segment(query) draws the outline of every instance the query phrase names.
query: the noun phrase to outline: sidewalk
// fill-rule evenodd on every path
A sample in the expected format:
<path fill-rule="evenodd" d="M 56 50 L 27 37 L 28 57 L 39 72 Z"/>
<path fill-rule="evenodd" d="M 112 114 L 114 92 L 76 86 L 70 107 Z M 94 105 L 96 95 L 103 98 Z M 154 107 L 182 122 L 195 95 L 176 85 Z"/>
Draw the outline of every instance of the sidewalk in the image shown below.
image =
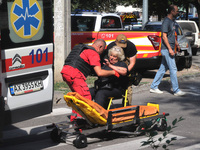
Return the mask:
<path fill-rule="evenodd" d="M 139 86 L 134 86 L 133 89 L 133 93 L 142 92 L 140 91 L 148 90 L 150 89 L 150 85 L 152 82 L 157 71 L 158 70 L 150 70 L 152 71 L 148 71 L 144 73 L 143 78 L 141 81 Z M 181 71 L 178 71 L 177 74 L 179 82 L 183 78 L 187 78 L 191 77 L 200 76 L 200 67 L 197 65 L 193 64 L 191 68 L 189 69 L 185 69 Z M 60 101 L 60 103 L 65 103 L 63 98 L 64 92 L 65 91 L 54 91 L 54 105 L 58 99 L 62 99 Z M 163 81 L 170 81 L 169 71 L 168 70 L 162 80 Z"/>
<path fill-rule="evenodd" d="M 151 89 L 150 88 L 150 86 L 153 81 L 155 74 L 156 76 L 157 70 L 153 70 L 145 72 L 139 86 L 135 86 L 133 87 L 134 91 L 133 93 L 136 93 L 142 91 Z M 200 76 L 200 67 L 197 65 L 195 64 L 194 63 L 190 69 L 185 69 L 181 71 L 178 71 L 177 74 L 179 82 L 182 78 L 186 78 Z M 162 80 L 163 81 L 169 81 L 170 84 L 170 76 L 169 71 L 167 71 L 164 76 Z"/>

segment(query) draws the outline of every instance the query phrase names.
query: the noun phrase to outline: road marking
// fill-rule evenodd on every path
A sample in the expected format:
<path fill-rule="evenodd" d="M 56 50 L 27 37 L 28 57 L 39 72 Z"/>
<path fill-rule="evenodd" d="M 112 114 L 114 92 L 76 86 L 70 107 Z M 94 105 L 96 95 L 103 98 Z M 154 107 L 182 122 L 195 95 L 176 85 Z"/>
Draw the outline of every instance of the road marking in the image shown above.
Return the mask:
<path fill-rule="evenodd" d="M 177 150 L 199 150 L 200 148 L 200 144 L 194 144 L 196 145 L 192 145 L 187 147 L 176 149 Z"/>
<path fill-rule="evenodd" d="M 140 146 L 143 144 L 140 142 L 145 141 L 147 141 L 148 137 L 147 138 L 137 139 L 139 140 L 134 140 L 122 143 L 112 145 L 106 146 L 101 147 L 93 149 L 94 150 L 106 150 L 104 149 L 108 150 L 119 149 L 117 150 L 128 149 L 141 149 L 149 147 L 150 146 Z M 186 137 L 170 134 L 168 134 L 166 138 L 166 140 L 162 141 L 161 144 L 165 142 L 167 140 L 172 138 L 173 137 L 177 137 L 177 141 L 178 140 L 185 138 L 186 138 Z M 154 140 L 155 139 L 159 139 L 157 138 L 162 137 L 162 134 L 155 136 Z"/>

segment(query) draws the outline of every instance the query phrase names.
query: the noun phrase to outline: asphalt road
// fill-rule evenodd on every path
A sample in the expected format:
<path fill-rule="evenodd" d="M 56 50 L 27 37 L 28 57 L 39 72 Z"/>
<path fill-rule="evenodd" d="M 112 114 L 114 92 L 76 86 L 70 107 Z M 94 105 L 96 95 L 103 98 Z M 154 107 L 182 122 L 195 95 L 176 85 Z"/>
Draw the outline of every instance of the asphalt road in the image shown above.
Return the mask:
<path fill-rule="evenodd" d="M 172 94 L 170 82 L 168 79 L 170 77 L 166 74 L 159 88 L 165 92 L 162 94 L 154 94 L 149 92 L 150 84 L 156 72 L 157 71 L 152 71 L 147 73 L 146 78 L 142 81 L 147 83 L 138 87 L 134 87 L 134 90 L 132 104 L 137 105 L 145 105 L 149 102 L 159 104 L 160 112 L 165 112 L 171 114 L 167 117 L 168 125 L 171 125 L 173 120 L 177 118 L 183 117 L 185 119 L 178 123 L 176 128 L 172 130 L 173 132 L 168 135 L 168 138 L 177 137 L 177 140 L 173 142 L 169 149 L 178 150 L 195 150 L 200 149 L 200 142 L 199 138 L 200 132 L 199 125 L 200 127 L 200 120 L 199 116 L 200 110 L 200 74 L 198 66 L 200 67 L 200 57 L 199 59 L 200 52 L 198 55 L 193 57 L 193 64 L 192 70 L 181 72 L 179 78 L 179 85 L 182 90 L 188 94 L 183 97 L 177 97 Z M 33 150 L 51 150 L 76 149 L 72 144 L 74 137 L 68 139 L 67 143 L 56 144 L 52 142 L 49 135 L 51 130 L 46 129 L 46 125 L 59 122 L 68 120 L 67 116 L 71 113 L 71 108 L 67 107 L 67 106 L 63 100 L 58 104 L 55 103 L 56 99 L 62 98 L 63 96 L 62 92 L 55 92 L 55 97 L 53 109 L 53 113 L 18 123 L 6 127 L 4 133 L 4 145 L 0 149 L 7 150 L 24 150 L 28 149 Z M 152 149 L 149 147 L 141 147 L 141 142 L 147 140 L 147 137 L 144 135 L 136 137 L 129 137 L 124 135 L 111 133 L 107 136 L 102 138 L 101 134 L 93 137 L 88 138 L 88 147 L 83 149 L 105 150 L 103 149 L 111 150 L 132 149 L 132 150 L 143 149 L 141 150 Z M 113 102 L 117 104 L 121 103 L 120 99 Z M 158 137 L 162 136 L 162 132 L 160 132 Z"/>

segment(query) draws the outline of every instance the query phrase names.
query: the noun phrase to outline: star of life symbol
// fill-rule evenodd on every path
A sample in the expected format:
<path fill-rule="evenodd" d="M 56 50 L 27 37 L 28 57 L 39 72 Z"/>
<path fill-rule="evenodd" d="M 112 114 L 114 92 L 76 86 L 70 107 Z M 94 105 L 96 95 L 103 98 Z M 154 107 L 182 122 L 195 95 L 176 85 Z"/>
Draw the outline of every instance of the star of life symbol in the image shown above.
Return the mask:
<path fill-rule="evenodd" d="M 42 14 L 41 9 L 39 3 L 35 0 L 15 0 L 11 9 L 11 23 L 13 28 L 17 35 L 21 37 L 22 38 L 30 38 L 34 36 L 39 30 L 41 25 L 42 19 Z"/>
<path fill-rule="evenodd" d="M 23 68 L 25 67 L 25 64 L 22 64 L 22 59 L 20 55 L 19 54 L 15 54 L 15 55 L 12 59 L 12 66 L 9 66 L 9 70 L 11 70 Z"/>

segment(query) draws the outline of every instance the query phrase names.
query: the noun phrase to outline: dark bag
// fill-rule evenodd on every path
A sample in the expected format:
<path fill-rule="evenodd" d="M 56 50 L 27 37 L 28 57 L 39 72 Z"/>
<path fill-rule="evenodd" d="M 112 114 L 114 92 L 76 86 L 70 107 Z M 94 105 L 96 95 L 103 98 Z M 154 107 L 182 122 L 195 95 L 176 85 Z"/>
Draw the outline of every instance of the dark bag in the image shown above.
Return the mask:
<path fill-rule="evenodd" d="M 128 77 L 129 81 L 129 83 L 130 83 L 136 86 L 139 85 L 139 84 L 142 79 L 142 75 L 140 73 L 134 72 L 132 73 L 130 73 Z"/>
<path fill-rule="evenodd" d="M 108 79 L 102 80 L 103 79 L 98 79 L 93 83 L 95 84 L 95 88 L 96 90 L 103 89 L 112 89 L 113 87 L 113 86 L 111 83 L 110 84 Z"/>
<path fill-rule="evenodd" d="M 129 80 L 129 85 L 133 85 L 132 84 L 136 86 L 139 85 L 139 84 L 142 79 L 142 75 L 139 73 L 134 71 L 134 69 L 131 70 L 133 71 L 130 71 L 128 76 Z M 130 58 L 126 57 L 124 61 L 128 66 L 130 62 Z"/>

